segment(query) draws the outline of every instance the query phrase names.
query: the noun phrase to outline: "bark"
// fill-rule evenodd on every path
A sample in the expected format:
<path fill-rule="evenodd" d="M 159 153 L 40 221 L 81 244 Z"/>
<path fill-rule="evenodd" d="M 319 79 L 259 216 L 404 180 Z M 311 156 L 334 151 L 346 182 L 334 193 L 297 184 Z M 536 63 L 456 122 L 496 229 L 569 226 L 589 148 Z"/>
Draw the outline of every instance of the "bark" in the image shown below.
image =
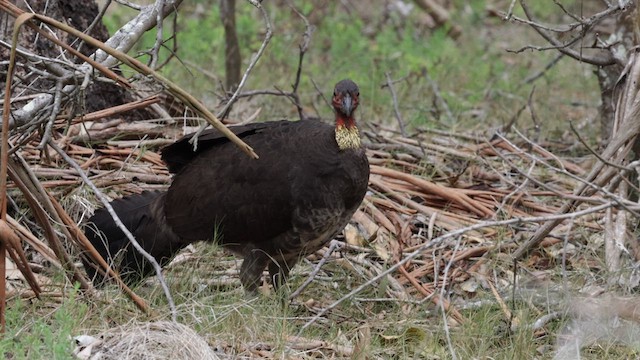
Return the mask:
<path fill-rule="evenodd" d="M 89 30 L 89 28 L 99 14 L 100 9 L 94 0 L 61 0 L 57 1 L 37 0 L 28 0 L 29 7 L 26 6 L 24 1 L 12 1 L 25 11 L 30 11 L 47 16 L 66 23 L 71 26 L 82 31 L 88 30 L 88 34 L 101 41 L 106 41 L 109 37 L 108 31 L 100 19 Z M 75 112 L 80 113 L 88 113 L 132 101 L 132 96 L 114 83 L 94 82 L 86 88 L 83 99 L 79 102 Z M 48 40 L 38 35 L 30 28 L 23 26 L 19 36 L 19 46 L 29 52 L 49 58 L 56 58 L 61 56 L 59 49 Z M 57 37 L 76 48 L 86 55 L 92 54 L 96 49 L 86 44 L 82 44 L 75 38 L 64 32 L 54 30 Z M 15 19 L 4 14 L 0 18 L 0 38 L 10 44 Z M 27 90 L 24 94 L 38 93 L 40 89 L 52 87 L 53 83 L 48 80 L 37 80 L 31 87 L 33 91 Z M 133 111 L 124 115 L 130 118 L 150 117 L 146 111 Z M 6 78 L 7 65 L 0 65 L 0 81 L 4 83 Z M 9 59 L 9 49 L 0 46 L 0 58 Z M 19 77 L 27 75 L 18 68 L 16 73 Z M 26 61 L 19 57 L 17 61 Z M 24 82 L 30 82 L 28 77 Z"/>
<path fill-rule="evenodd" d="M 225 71 L 226 77 L 225 84 L 227 91 L 233 91 L 237 87 L 241 80 L 241 58 L 236 28 L 235 9 L 236 0 L 221 0 L 220 5 L 220 12 L 221 20 L 223 24 L 225 33 Z"/>

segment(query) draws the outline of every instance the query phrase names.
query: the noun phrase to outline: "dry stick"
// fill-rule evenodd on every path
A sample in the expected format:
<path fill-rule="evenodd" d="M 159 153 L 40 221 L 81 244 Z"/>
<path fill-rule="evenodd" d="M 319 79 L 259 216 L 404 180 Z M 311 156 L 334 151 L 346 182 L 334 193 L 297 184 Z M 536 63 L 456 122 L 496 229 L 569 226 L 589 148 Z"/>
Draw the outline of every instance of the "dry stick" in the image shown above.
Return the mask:
<path fill-rule="evenodd" d="M 489 278 L 486 282 L 490 288 L 490 289 L 502 311 L 504 312 L 506 319 L 510 320 L 513 319 L 513 314 L 509 309 L 509 308 L 499 293 L 494 283 L 494 281 Z M 515 283 L 514 284 L 513 288 L 515 289 L 516 288 Z"/>
<path fill-rule="evenodd" d="M 611 162 L 604 158 L 588 144 L 586 142 L 575 128 L 572 122 L 570 120 L 569 124 L 570 128 L 581 144 L 590 153 L 594 156 L 601 162 L 609 166 L 614 167 L 620 170 L 629 172 L 634 171 L 633 167 L 633 162 L 627 166 L 625 166 Z"/>
<path fill-rule="evenodd" d="M 520 174 L 541 188 L 548 190 L 550 194 L 564 198 L 576 200 L 582 202 L 600 202 L 594 199 L 584 196 L 565 193 L 533 177 L 519 169 L 512 161 L 508 159 L 501 153 L 494 148 L 495 152 L 495 155 L 501 158 L 504 162 L 508 164 Z M 509 149 L 514 154 L 519 156 L 524 160 L 530 160 L 542 164 L 555 171 L 564 174 L 573 179 L 581 183 L 584 183 L 600 191 L 604 190 L 592 183 L 588 182 L 582 178 L 571 173 L 563 169 L 560 169 L 533 155 L 529 154 L 516 146 L 511 144 Z M 501 135 L 497 135 L 505 142 L 510 142 L 505 138 Z M 516 184 L 510 184 L 511 186 L 516 187 Z M 490 143 L 489 145 L 493 147 Z"/>
<path fill-rule="evenodd" d="M 389 72 L 385 72 L 386 80 L 387 80 L 386 84 L 389 89 L 392 96 L 393 103 L 395 116 L 401 131 L 402 136 L 405 137 L 407 136 L 403 119 L 399 109 L 398 101 L 396 92 L 392 82 L 392 80 Z"/>
<path fill-rule="evenodd" d="M 528 20 L 528 21 L 514 17 L 515 20 L 527 23 L 534 28 L 534 30 L 559 51 L 579 61 L 599 66 L 605 66 L 615 64 L 617 59 L 609 52 L 600 53 L 601 56 L 588 56 L 581 52 L 567 47 L 563 42 L 549 33 L 549 29 L 546 28 L 533 18 L 532 14 L 525 0 L 520 0 L 520 4 Z M 589 18 L 588 22 L 580 24 L 588 27 L 592 27 L 596 20 L 622 10 L 628 5 L 629 0 L 622 0 L 617 2 L 617 5 L 611 5 L 604 11 Z"/>
<path fill-rule="evenodd" d="M 256 159 L 257 156 L 251 147 L 247 145 L 228 129 L 212 114 L 199 102 L 189 94 L 148 67 L 137 60 L 90 37 L 68 26 L 53 19 L 43 16 L 35 14 L 26 14 L 20 16 L 16 24 L 16 30 L 14 33 L 14 49 L 17 38 L 17 30 L 22 22 L 34 17 L 45 23 L 64 30 L 69 33 L 82 39 L 89 43 L 118 58 L 126 64 L 144 74 L 153 76 L 167 87 L 179 99 L 204 115 L 212 124 L 215 127 L 243 150 Z M 150 254 L 146 253 L 135 240 L 130 232 L 122 223 L 108 203 L 108 201 L 98 190 L 95 185 L 89 182 L 89 184 L 96 193 L 114 219 L 117 226 L 122 230 L 132 243 L 136 249 L 142 253 L 146 258 L 150 258 L 154 261 L 150 260 L 158 276 L 161 280 L 161 284 L 166 294 L 172 313 L 172 318 L 175 322 L 177 316 L 176 313 L 175 305 L 167 287 L 162 278 L 161 269 Z M 61 154 L 72 166 L 76 167 L 84 181 L 89 181 L 78 165 L 50 140 L 49 145 Z"/>
<path fill-rule="evenodd" d="M 113 270 L 106 261 L 99 253 L 62 207 L 51 195 L 50 199 L 66 227 L 70 228 L 73 237 L 82 248 L 88 250 L 91 256 L 94 260 L 96 262 L 106 270 L 107 274 L 111 276 L 126 295 L 129 296 L 136 305 L 140 309 L 146 313 L 150 313 L 150 308 L 143 298 L 140 297 L 131 290 Z"/>
<path fill-rule="evenodd" d="M 10 226 L 18 233 L 21 238 L 37 252 L 42 255 L 44 259 L 51 263 L 54 267 L 63 268 L 52 249 L 46 244 L 37 237 L 28 229 L 10 216 L 7 214 L 7 221 Z"/>
<path fill-rule="evenodd" d="M 380 179 L 372 177 L 370 179 L 370 183 L 373 187 L 378 188 L 385 194 L 395 199 L 404 206 L 409 207 L 428 216 L 430 216 L 436 213 L 440 213 L 440 211 L 420 204 L 412 200 L 401 195 L 388 186 Z M 438 214 L 441 218 L 441 222 L 440 226 L 448 230 L 453 230 L 457 228 L 459 224 L 454 221 L 449 214 Z"/>
<path fill-rule="evenodd" d="M 92 289 L 87 278 L 82 275 L 74 265 L 69 255 L 66 251 L 51 222 L 58 223 L 62 223 L 49 199 L 49 196 L 32 172 L 30 172 L 26 163 L 19 155 L 14 155 L 18 159 L 9 158 L 8 165 L 9 175 L 13 181 L 23 194 L 33 213 L 38 222 L 43 229 L 50 246 L 66 270 L 65 273 L 71 283 L 78 282 L 82 290 L 89 291 Z M 72 237 L 64 227 L 60 229 L 68 239 Z"/>
<path fill-rule="evenodd" d="M 53 108 L 50 114 L 49 119 L 45 125 L 45 129 L 40 142 L 37 148 L 43 150 L 47 143 L 51 138 L 52 132 L 56 117 L 60 113 L 61 109 L 63 86 L 64 78 L 58 78 L 56 82 L 55 88 L 55 92 L 53 102 Z"/>
<path fill-rule="evenodd" d="M 156 18 L 156 39 L 153 47 L 151 51 L 151 60 L 149 65 L 152 69 L 156 69 L 157 62 L 159 57 L 159 52 L 161 47 L 163 43 L 163 9 L 165 5 L 165 0 L 156 0 L 156 6 L 160 9 L 157 13 Z"/>
<path fill-rule="evenodd" d="M 78 117 L 71 120 L 71 124 L 76 124 L 84 122 L 93 121 L 104 118 L 109 117 L 115 116 L 128 111 L 144 108 L 157 103 L 161 102 L 161 98 L 157 95 L 153 95 L 144 99 L 133 101 L 125 104 L 113 106 L 109 108 L 100 110 L 87 114 Z"/>
<path fill-rule="evenodd" d="M 39 15 L 35 15 L 36 18 L 43 22 L 64 30 L 75 36 L 81 37 L 93 46 L 97 47 L 117 58 L 130 67 L 142 74 L 153 77 L 167 88 L 167 90 L 184 103 L 205 117 L 208 122 L 242 150 L 250 156 L 254 158 L 258 157 L 251 147 L 245 143 L 240 139 L 231 131 L 199 101 L 190 94 L 169 80 L 138 60 L 118 50 L 108 47 L 105 44 L 90 37 L 53 19 Z"/>
<path fill-rule="evenodd" d="M 237 99 L 259 95 L 283 96 L 287 98 L 296 106 L 300 119 L 302 120 L 306 118 L 298 92 L 301 76 L 304 56 L 308 50 L 308 48 L 314 28 L 309 22 L 308 20 L 292 3 L 288 2 L 288 4 L 293 11 L 302 19 L 305 24 L 305 30 L 303 34 L 303 38 L 299 46 L 299 52 L 298 65 L 294 81 L 291 92 L 286 92 L 276 88 L 276 90 L 252 90 L 239 93 L 238 92 Z M 247 120 L 241 123 L 246 123 L 251 122 Z"/>
<path fill-rule="evenodd" d="M 456 360 L 457 358 L 451 339 L 448 322 L 446 320 L 446 312 L 444 306 L 442 305 L 445 301 L 444 297 L 448 276 L 447 276 L 450 268 L 453 263 L 453 259 L 460 246 L 461 236 L 459 236 L 457 240 L 450 260 L 445 267 L 445 270 L 443 274 L 442 287 L 441 285 L 440 294 L 441 307 L 443 318 L 443 325 L 447 341 L 447 345 L 451 354 L 453 359 Z"/>
<path fill-rule="evenodd" d="M 108 45 L 124 52 L 129 51 L 142 35 L 142 33 L 151 28 L 155 25 L 155 17 L 154 13 L 157 9 L 153 6 L 145 6 L 138 15 L 131 20 L 113 35 L 106 43 Z M 35 117 L 35 114 L 42 111 L 45 107 L 49 105 L 53 96 L 47 93 L 39 93 L 34 99 L 24 106 L 13 113 L 15 121 L 19 124 L 23 124 Z M 93 57 L 98 63 L 106 68 L 117 65 L 118 61 L 115 57 L 110 57 L 108 53 L 98 49 Z M 25 12 L 7 1 L 0 1 L 0 8 L 10 14 L 17 17 Z M 172 0 L 171 6 L 165 7 L 166 12 L 173 11 L 183 0 Z M 92 72 L 92 65 L 88 63 L 80 66 L 80 72 Z M 71 88 L 76 85 L 69 85 L 64 88 Z"/>
<path fill-rule="evenodd" d="M 42 29 L 29 20 L 35 18 L 48 24 L 67 32 L 74 31 L 73 35 L 82 34 L 81 38 L 89 38 L 98 43 L 98 41 L 79 31 L 67 25 L 41 15 L 30 13 L 26 13 L 12 4 L 5 1 L 0 1 L 0 9 L 4 10 L 9 13 L 17 17 L 15 22 L 14 31 L 19 32 L 20 27 L 25 24 L 41 35 L 57 45 L 72 53 L 72 54 L 86 62 L 109 78 L 125 88 L 131 87 L 127 80 L 110 69 L 74 49 L 67 44 Z M 56 23 L 50 24 L 41 19 L 44 18 Z M 17 46 L 17 38 L 12 44 L 12 48 Z"/>
<path fill-rule="evenodd" d="M 503 16 L 503 20 L 510 20 L 513 14 L 513 10 L 516 2 L 516 0 L 511 0 L 507 13 Z"/>
<path fill-rule="evenodd" d="M 7 197 L 7 163 L 6 159 L 8 156 L 8 136 L 9 110 L 6 108 L 10 102 L 9 99 L 6 99 L 10 89 L 5 89 L 5 108 L 3 111 L 2 139 L 0 155 L 1 159 L 0 164 L 0 222 L 6 221 Z M 5 334 L 5 319 L 6 297 L 6 240 L 2 237 L 0 237 L 0 332 Z M 13 73 L 9 70 L 9 74 Z"/>
<path fill-rule="evenodd" d="M 111 4 L 112 0 L 105 0 L 102 6 L 99 10 L 96 16 L 89 25 L 83 32 L 87 34 L 91 33 L 94 28 L 100 23 L 101 25 L 104 16 L 107 10 Z M 85 42 L 81 42 L 77 49 L 80 52 L 82 52 L 82 48 Z M 80 39 L 76 39 L 69 45 L 73 46 Z"/>
<path fill-rule="evenodd" d="M 296 298 L 314 279 L 317 274 L 320 270 L 320 269 L 329 258 L 330 256 L 336 249 L 341 247 L 342 243 L 336 240 L 331 240 L 329 248 L 310 274 L 302 285 L 289 296 L 290 301 Z"/>
<path fill-rule="evenodd" d="M 443 308 L 446 312 L 450 312 L 451 316 L 455 319 L 455 321 L 461 324 L 464 324 L 466 320 L 458 310 L 454 307 L 453 307 L 449 301 L 443 298 L 432 296 L 436 293 L 432 290 L 429 290 L 422 284 L 411 274 L 407 270 L 404 266 L 400 266 L 398 269 L 403 276 L 423 295 L 425 299 L 430 299 L 437 306 Z"/>
<path fill-rule="evenodd" d="M 526 108 L 528 104 L 523 104 L 516 112 L 514 116 L 511 118 L 509 122 L 502 127 L 502 132 L 509 133 L 511 129 L 519 118 L 522 113 Z"/>
<path fill-rule="evenodd" d="M 266 32 L 265 37 L 257 53 L 253 57 L 242 77 L 241 80 L 233 94 L 224 107 L 217 115 L 220 119 L 224 120 L 228 116 L 232 106 L 240 97 L 242 88 L 243 88 L 250 73 L 262 56 L 273 35 L 271 22 L 267 12 L 261 4 L 261 1 L 251 0 L 247 0 L 253 5 L 260 10 L 266 25 Z M 204 123 L 188 141 L 193 145 L 194 151 L 197 149 L 197 144 L 200 134 L 206 129 L 208 125 Z M 221 131 L 218 127 L 214 126 L 217 130 Z M 254 158 L 257 158 L 254 152 Z"/>
<path fill-rule="evenodd" d="M 258 51 L 254 56 L 244 73 L 238 86 L 234 93 L 225 106 L 218 114 L 219 118 L 223 119 L 227 117 L 231 107 L 237 100 L 239 95 L 247 80 L 249 75 L 263 54 L 273 35 L 271 21 L 267 12 L 261 4 L 260 1 L 248 0 L 251 4 L 260 10 L 266 27 L 265 37 Z M 190 140 L 191 143 L 195 145 L 194 141 L 197 141 L 197 135 Z"/>
<path fill-rule="evenodd" d="M 40 298 L 41 289 L 30 267 L 27 259 L 21 246 L 20 238 L 8 224 L 6 221 L 0 221 L 0 237 L 5 244 L 10 256 L 19 270 L 24 276 L 29 286 L 33 291 L 36 297 Z"/>
<path fill-rule="evenodd" d="M 428 193 L 437 195 L 445 199 L 459 204 L 471 212 L 483 217 L 489 217 L 494 215 L 493 211 L 490 209 L 468 197 L 466 194 L 458 192 L 453 192 L 451 188 L 446 188 L 441 185 L 419 178 L 415 176 L 398 171 L 377 166 L 371 166 L 371 172 L 375 174 L 386 176 L 393 178 L 397 178 L 419 187 Z"/>
<path fill-rule="evenodd" d="M 400 267 L 419 256 L 426 250 L 432 247 L 439 245 L 448 239 L 462 235 L 467 232 L 489 227 L 502 226 L 524 223 L 553 222 L 557 221 L 559 222 L 565 219 L 582 216 L 607 209 L 616 205 L 612 202 L 609 203 L 578 211 L 550 216 L 536 217 L 516 218 L 498 221 L 483 222 L 444 234 L 434 239 L 430 242 L 423 244 L 414 251 L 408 254 L 400 261 L 381 273 L 377 275 L 334 302 L 319 312 L 300 328 L 299 335 L 307 328 L 340 304 L 354 295 L 362 291 L 379 280 L 395 271 Z"/>
<path fill-rule="evenodd" d="M 10 58 L 5 87 L 5 93 L 3 107 L 3 115 L 1 140 L 0 149 L 0 222 L 5 225 L 7 214 L 7 175 L 8 169 L 9 147 L 8 139 L 9 133 L 10 95 L 15 65 L 16 51 L 15 45 L 10 52 Z M 5 333 L 6 287 L 6 263 L 5 263 L 8 240 L 0 236 L 0 332 Z M 13 42 L 17 44 L 19 22 L 16 21 L 13 33 Z"/>
<path fill-rule="evenodd" d="M 292 87 L 291 97 L 293 98 L 295 106 L 296 106 L 299 114 L 299 117 L 302 121 L 305 117 L 298 93 L 297 92 L 300 82 L 302 70 L 303 60 L 306 53 L 308 49 L 312 34 L 314 29 L 306 17 L 289 1 L 287 1 L 291 9 L 301 18 L 305 25 L 305 30 L 303 34 L 303 38 L 299 46 L 299 52 L 298 65 L 295 79 L 294 83 Z"/>
<path fill-rule="evenodd" d="M 540 155 L 546 160 L 553 160 L 559 164 L 562 168 L 562 171 L 568 171 L 574 174 L 584 175 L 585 170 L 579 166 L 569 161 L 564 160 L 547 150 L 543 147 L 537 143 L 533 141 L 528 138 L 517 129 L 515 129 L 515 133 L 523 139 L 530 146 L 532 151 Z"/>
<path fill-rule="evenodd" d="M 602 157 L 606 159 L 613 158 L 619 150 L 624 149 L 622 156 L 628 151 L 630 145 L 625 146 L 625 144 L 631 144 L 640 131 L 640 124 L 637 120 L 640 116 L 640 105 L 638 96 L 638 92 L 634 85 L 638 78 L 640 78 L 640 61 L 637 60 L 637 54 L 631 54 L 629 73 L 627 75 L 627 82 L 624 93 L 625 95 L 633 90 L 632 99 L 628 99 L 625 107 L 622 106 L 622 96 L 620 99 L 617 108 L 625 114 L 621 115 L 621 128 L 603 152 Z M 585 179 L 585 183 L 581 184 L 573 194 L 587 196 L 592 194 L 596 191 L 587 184 L 592 182 L 597 185 L 601 186 L 612 177 L 617 169 L 608 169 L 601 173 L 605 166 L 603 162 L 597 162 Z M 556 220 L 547 223 L 537 230 L 535 234 L 512 255 L 516 261 L 526 254 L 531 248 L 535 246 L 553 230 L 562 220 Z M 570 200 L 558 211 L 562 214 L 572 211 L 577 205 L 579 201 Z"/>
<path fill-rule="evenodd" d="M 331 101 L 328 100 L 324 93 L 320 88 L 313 78 L 310 79 L 315 89 L 318 94 L 323 100 L 328 107 L 333 110 L 333 107 Z"/>
<path fill-rule="evenodd" d="M 74 168 L 86 184 L 91 187 L 96 196 L 98 197 L 113 219 L 116 224 L 123 232 L 135 249 L 147 259 L 154 269 L 167 299 L 171 311 L 172 321 L 177 321 L 177 313 L 174 301 L 162 274 L 162 269 L 154 257 L 142 248 L 128 229 L 124 225 L 111 205 L 109 201 L 88 177 L 80 166 L 52 141 L 48 144 L 70 165 Z"/>
<path fill-rule="evenodd" d="M 118 59 L 138 72 L 148 76 L 151 76 L 164 85 L 170 93 L 200 114 L 215 128 L 228 138 L 250 156 L 257 159 L 257 155 L 250 146 L 246 144 L 221 123 L 219 119 L 214 115 L 201 103 L 190 94 L 136 59 L 93 38 L 65 24 L 44 16 L 36 14 L 27 14 L 26 20 L 34 17 L 40 21 L 65 31 L 74 36 L 81 38 L 86 42 L 93 46 Z M 91 65 L 102 72 L 104 67 L 92 60 Z M 13 11 L 22 11 L 14 7 Z M 29 22 L 28 22 L 29 26 L 36 26 Z M 0 5 L 6 5 L 3 0 Z M 43 101 L 47 102 L 50 100 L 46 99 Z M 266 11 L 262 11 L 266 16 Z M 87 58 L 85 61 L 90 62 Z M 108 69 L 103 71 L 109 71 Z"/>
<path fill-rule="evenodd" d="M 377 204 L 386 208 L 405 215 L 412 215 L 416 213 L 416 210 L 410 209 L 386 198 L 370 196 L 366 198 L 373 204 Z M 378 192 L 374 189 L 370 188 L 371 192 L 372 190 L 376 196 L 384 196 L 382 193 Z M 390 231 L 394 231 L 391 228 Z"/>
<path fill-rule="evenodd" d="M 554 59 L 550 62 L 541 70 L 536 73 L 533 74 L 523 80 L 522 84 L 527 84 L 532 83 L 541 77 L 561 60 L 565 55 L 564 53 L 560 52 L 559 52 Z"/>
<path fill-rule="evenodd" d="M 374 218 L 377 223 L 381 225 L 389 231 L 395 231 L 395 227 L 392 223 L 384 213 L 374 205 L 369 197 L 365 197 L 364 202 L 365 206 L 371 211 Z"/>
<path fill-rule="evenodd" d="M 527 107 L 529 110 L 531 120 L 534 126 L 534 131 L 536 135 L 536 136 L 535 140 L 538 141 L 539 139 L 540 128 L 538 119 L 533 104 L 533 98 L 535 91 L 536 87 L 537 86 L 533 85 L 529 94 L 527 102 Z M 530 145 L 533 143 L 529 143 Z"/>
<path fill-rule="evenodd" d="M 501 247 L 499 246 L 481 246 L 479 247 L 473 247 L 466 250 L 462 252 L 457 255 L 451 251 L 447 251 L 438 258 L 449 262 L 457 262 L 468 259 L 472 257 L 479 257 L 492 250 Z M 422 265 L 418 268 L 413 269 L 410 274 L 415 277 L 423 276 L 430 272 L 434 271 L 437 265 L 431 260 L 427 260 L 424 265 Z"/>
<path fill-rule="evenodd" d="M 560 169 L 542 160 L 519 149 L 517 150 L 525 156 L 534 161 L 538 162 L 555 171 L 564 174 L 569 177 L 578 181 L 584 186 L 590 189 L 593 193 L 597 192 L 601 192 L 608 198 L 616 202 L 621 207 L 634 214 L 637 213 L 631 208 L 636 205 L 636 204 L 620 197 L 594 182 L 590 182 L 563 169 Z M 534 182 L 537 186 L 548 189 L 561 197 L 569 199 L 577 203 L 582 202 L 586 202 L 590 199 L 587 197 L 581 196 L 576 192 L 571 196 L 557 192 L 551 187 L 526 173 L 522 172 L 517 166 L 505 157 L 500 154 L 497 154 L 513 169 L 514 169 L 530 181 Z M 612 176 L 613 179 L 607 176 L 606 180 L 614 183 L 619 182 L 622 175 L 622 173 L 617 173 Z M 632 165 L 640 163 L 640 161 L 636 161 L 631 164 Z M 508 140 L 499 135 L 504 141 L 508 142 Z M 625 168 L 625 170 L 631 171 L 630 167 Z M 514 144 L 514 149 L 516 149 Z"/>
<path fill-rule="evenodd" d="M 419 158 L 423 158 L 425 154 L 424 155 L 425 149 L 433 150 L 436 152 L 450 155 L 464 159 L 471 160 L 475 160 L 476 154 L 466 151 L 462 151 L 454 149 L 449 146 L 445 146 L 429 143 L 424 143 L 418 140 L 406 138 L 400 138 L 398 139 L 390 139 L 391 142 L 411 145 L 415 147 L 415 150 L 411 151 L 411 153 Z"/>

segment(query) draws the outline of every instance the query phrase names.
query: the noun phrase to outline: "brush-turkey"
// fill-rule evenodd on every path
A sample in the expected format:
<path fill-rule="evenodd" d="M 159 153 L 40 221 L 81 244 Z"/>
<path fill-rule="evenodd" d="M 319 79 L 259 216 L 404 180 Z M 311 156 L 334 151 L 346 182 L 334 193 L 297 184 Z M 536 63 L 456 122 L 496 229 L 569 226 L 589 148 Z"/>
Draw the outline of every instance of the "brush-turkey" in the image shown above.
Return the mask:
<path fill-rule="evenodd" d="M 241 282 L 248 293 L 255 293 L 261 283 L 263 271 L 267 268 L 275 288 L 285 282 L 290 270 L 301 258 L 320 249 L 344 228 L 362 201 L 367 189 L 369 167 L 353 114 L 359 103 L 359 89 L 353 81 L 344 80 L 337 83 L 332 100 L 336 118 L 333 126 L 314 120 L 264 122 L 229 128 L 255 150 L 260 159 L 252 159 L 216 130 L 209 130 L 199 135 L 197 150 L 193 151 L 189 134 L 162 150 L 162 158 L 175 176 L 167 192 L 146 192 L 116 200 L 111 203 L 119 217 L 144 249 L 164 265 L 183 247 L 197 241 L 215 241 L 244 258 L 240 271 Z M 152 267 L 133 247 L 105 209 L 99 209 L 89 221 L 96 226 L 87 226 L 86 235 L 100 254 L 118 270 L 128 284 L 137 282 L 152 272 Z M 96 265 L 85 263 L 89 276 L 96 277 Z"/>

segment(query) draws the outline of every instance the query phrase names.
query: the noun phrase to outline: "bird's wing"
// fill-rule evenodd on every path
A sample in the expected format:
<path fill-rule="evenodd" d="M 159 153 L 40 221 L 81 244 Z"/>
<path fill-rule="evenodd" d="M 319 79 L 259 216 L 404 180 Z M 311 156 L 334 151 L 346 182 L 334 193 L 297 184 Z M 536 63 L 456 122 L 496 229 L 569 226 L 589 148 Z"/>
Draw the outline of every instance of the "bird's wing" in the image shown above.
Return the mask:
<path fill-rule="evenodd" d="M 171 173 L 177 173 L 187 164 L 201 154 L 214 147 L 222 145 L 231 142 L 221 133 L 214 129 L 209 129 L 202 132 L 198 137 L 197 148 L 194 152 L 194 146 L 190 142 L 195 133 L 189 134 L 181 138 L 174 143 L 162 149 L 161 153 L 162 159 L 166 164 Z M 237 136 L 241 138 L 252 135 L 269 126 L 265 123 L 256 123 L 239 126 L 230 126 L 229 129 Z"/>
<path fill-rule="evenodd" d="M 259 153 L 260 159 L 251 159 L 235 145 L 227 141 L 218 143 L 203 151 L 188 162 L 175 177 L 167 195 L 165 210 L 167 221 L 174 231 L 183 238 L 194 241 L 212 239 L 216 230 L 224 234 L 222 242 L 226 244 L 234 242 L 245 243 L 266 241 L 290 229 L 293 204 L 290 182 L 291 167 L 299 166 L 296 152 L 301 150 L 289 140 L 294 127 L 289 123 L 274 122 L 252 133 L 245 131 L 243 139 Z"/>

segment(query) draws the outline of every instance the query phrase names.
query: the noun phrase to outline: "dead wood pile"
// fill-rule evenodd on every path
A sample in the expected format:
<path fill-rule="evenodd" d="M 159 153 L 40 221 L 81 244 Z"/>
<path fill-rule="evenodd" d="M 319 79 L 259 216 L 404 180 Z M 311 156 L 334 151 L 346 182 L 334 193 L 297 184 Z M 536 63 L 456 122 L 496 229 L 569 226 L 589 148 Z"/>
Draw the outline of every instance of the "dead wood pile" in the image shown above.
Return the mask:
<path fill-rule="evenodd" d="M 374 277 L 416 250 L 422 253 L 387 276 L 390 284 L 386 295 L 399 300 L 414 301 L 430 297 L 435 304 L 442 301 L 437 294 L 442 287 L 471 299 L 478 286 L 485 286 L 500 299 L 500 291 L 507 288 L 511 263 L 510 256 L 523 238 L 537 229 L 542 220 L 552 217 L 579 182 L 578 177 L 586 172 L 581 166 L 519 136 L 513 141 L 497 136 L 491 141 L 478 137 L 424 130 L 406 138 L 383 126 L 371 125 L 364 133 L 371 166 L 370 188 L 362 206 L 344 232 L 343 252 L 328 254 L 327 247 L 314 257 L 330 256 L 337 261 L 346 260 L 355 273 Z M 57 123 L 53 141 L 81 167 L 101 190 L 113 198 L 150 189 L 163 189 L 170 184 L 171 178 L 159 155 L 159 149 L 182 135 L 184 128 L 164 123 L 111 121 L 103 122 Z M 82 224 L 99 204 L 73 168 L 54 151 L 38 151 L 39 138 L 33 137 L 25 140 L 17 154 L 29 165 L 22 168 L 39 182 L 52 199 L 57 199 L 76 224 Z M 599 233 L 598 212 L 587 213 L 574 216 L 550 234 L 522 265 L 532 271 L 553 268 L 557 263 L 563 241 L 579 238 L 583 233 Z M 61 266 L 53 250 L 41 240 L 40 227 L 34 226 L 28 216 L 19 216 L 11 225 L 31 249 L 30 266 L 39 273 L 49 264 Z M 449 303 L 447 295 L 442 305 L 449 310 L 454 320 L 463 321 L 462 315 Z M 25 200 L 17 192 L 15 183 L 9 182 L 15 201 Z M 29 296 L 29 292 L 18 286 L 11 294 Z M 565 150 L 559 144 L 548 144 L 556 153 Z M 445 239 L 437 238 L 448 234 L 458 234 Z M 51 283 L 48 279 L 38 279 L 42 283 Z M 584 260 L 570 257 L 569 262 Z M 581 231 L 568 232 L 573 227 Z"/>

